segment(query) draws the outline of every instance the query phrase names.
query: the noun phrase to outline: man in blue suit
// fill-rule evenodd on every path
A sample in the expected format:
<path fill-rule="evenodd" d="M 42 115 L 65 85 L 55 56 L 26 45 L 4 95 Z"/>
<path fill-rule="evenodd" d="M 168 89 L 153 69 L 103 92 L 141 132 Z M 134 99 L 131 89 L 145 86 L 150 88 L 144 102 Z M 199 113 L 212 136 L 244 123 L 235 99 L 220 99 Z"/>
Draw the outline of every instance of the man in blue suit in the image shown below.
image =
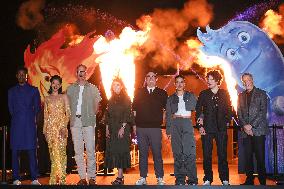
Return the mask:
<path fill-rule="evenodd" d="M 28 154 L 29 158 L 30 171 L 32 183 L 30 184 L 40 185 L 37 179 L 38 171 L 36 153 L 36 146 L 37 141 L 36 128 L 36 116 L 40 109 L 40 97 L 39 92 L 37 88 L 32 86 L 27 83 L 27 76 L 28 70 L 24 67 L 20 67 L 17 71 L 16 77 L 18 81 L 18 84 L 10 89 L 9 88 L 8 95 L 8 103 L 9 111 L 11 115 L 11 125 L 10 144 L 12 152 L 12 160 L 13 182 L 14 185 L 20 185 L 21 183 L 19 175 L 19 157 L 20 151 L 26 150 Z"/>

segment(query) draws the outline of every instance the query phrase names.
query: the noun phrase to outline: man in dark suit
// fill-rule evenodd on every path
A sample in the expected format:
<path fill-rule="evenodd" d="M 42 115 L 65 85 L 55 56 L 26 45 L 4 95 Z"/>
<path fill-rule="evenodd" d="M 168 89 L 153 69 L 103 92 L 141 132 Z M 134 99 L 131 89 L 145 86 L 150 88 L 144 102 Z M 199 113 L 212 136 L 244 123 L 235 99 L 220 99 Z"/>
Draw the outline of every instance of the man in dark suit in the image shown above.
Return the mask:
<path fill-rule="evenodd" d="M 217 148 L 218 162 L 218 167 L 219 177 L 223 185 L 229 185 L 229 172 L 227 158 L 227 142 L 228 138 L 227 133 L 227 127 L 229 124 L 231 117 L 231 104 L 229 95 L 227 91 L 219 88 L 222 80 L 222 76 L 219 71 L 214 70 L 207 73 L 207 77 L 208 89 L 201 91 L 196 106 L 196 116 L 200 134 L 201 134 L 203 154 L 204 184 L 202 185 L 211 185 L 213 178 L 212 163 L 212 159 L 213 139 L 215 139 Z"/>
<path fill-rule="evenodd" d="M 266 185 L 266 179 L 265 156 L 265 136 L 268 132 L 267 109 L 268 98 L 266 92 L 254 86 L 253 76 L 249 73 L 244 73 L 241 78 L 244 86 L 246 90 L 239 94 L 238 101 L 238 107 L 237 111 L 239 120 L 239 123 L 243 130 L 243 134 L 244 138 L 243 141 L 244 145 L 245 163 L 245 169 L 247 178 L 244 185 L 254 185 L 254 179 L 253 172 L 254 174 L 253 154 L 254 152 L 257 162 L 257 166 L 258 178 L 261 185 Z"/>

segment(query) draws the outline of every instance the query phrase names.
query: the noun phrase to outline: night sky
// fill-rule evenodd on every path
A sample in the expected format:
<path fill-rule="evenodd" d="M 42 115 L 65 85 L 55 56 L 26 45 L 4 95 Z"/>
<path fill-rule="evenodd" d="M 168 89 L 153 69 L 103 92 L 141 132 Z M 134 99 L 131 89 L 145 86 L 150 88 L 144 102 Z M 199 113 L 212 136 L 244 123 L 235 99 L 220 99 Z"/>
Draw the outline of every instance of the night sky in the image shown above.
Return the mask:
<path fill-rule="evenodd" d="M 75 19 L 67 20 L 71 18 L 60 15 L 60 18 L 56 18 L 56 15 L 53 15 L 53 19 L 49 19 L 45 26 L 39 29 L 25 30 L 16 25 L 16 19 L 19 8 L 24 1 L 22 0 L 13 0 L 11 1 L 1 1 L 1 53 L 0 60 L 2 68 L 0 75 L 0 86 L 1 92 L 0 113 L 0 127 L 4 124 L 9 124 L 9 116 L 7 106 L 7 90 L 11 87 L 16 84 L 15 73 L 17 66 L 24 64 L 23 59 L 23 53 L 28 44 L 37 44 L 49 38 L 57 30 L 56 21 L 65 22 L 81 22 Z M 65 0 L 47 0 L 45 3 L 45 8 L 49 7 L 54 7 L 60 10 L 60 7 L 73 6 L 91 7 L 94 9 L 99 9 L 104 12 L 135 27 L 136 19 L 145 14 L 150 14 L 157 8 L 165 9 L 168 8 L 172 8 L 181 9 L 186 1 L 178 0 L 80 0 L 67 1 Z M 213 6 L 214 17 L 210 24 L 214 28 L 218 28 L 225 24 L 237 14 L 244 11 L 255 4 L 260 2 L 260 0 L 211 0 L 207 1 Z M 84 34 L 93 30 L 97 30 L 97 34 L 103 34 L 108 28 L 103 23 L 98 23 L 92 26 L 83 25 L 80 32 Z M 196 36 L 195 32 L 197 28 L 192 28 L 184 35 Z M 255 16 L 255 18 L 251 18 L 251 22 L 258 24 L 261 18 L 259 16 Z M 276 10 L 281 1 L 279 1 L 272 9 Z M 119 33 L 119 28 L 114 32 Z M 280 47 L 283 53 L 283 46 Z"/>

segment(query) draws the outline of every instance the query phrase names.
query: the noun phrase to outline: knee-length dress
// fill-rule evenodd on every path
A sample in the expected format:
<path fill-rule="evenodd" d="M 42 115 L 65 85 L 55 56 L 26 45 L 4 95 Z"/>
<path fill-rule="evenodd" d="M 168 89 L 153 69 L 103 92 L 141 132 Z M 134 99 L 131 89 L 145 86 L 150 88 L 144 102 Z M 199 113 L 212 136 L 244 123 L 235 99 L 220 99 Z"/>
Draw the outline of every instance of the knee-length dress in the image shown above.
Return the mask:
<path fill-rule="evenodd" d="M 130 127 L 133 123 L 133 119 L 131 107 L 131 103 L 130 99 L 126 96 L 122 95 L 113 95 L 110 99 L 108 105 L 105 115 L 105 121 L 108 126 L 110 134 L 110 138 L 107 138 L 106 142 L 105 161 L 105 168 L 128 168 L 131 166 L 130 153 Z M 118 133 L 123 123 L 129 123 L 125 126 L 123 138 L 118 138 Z"/>

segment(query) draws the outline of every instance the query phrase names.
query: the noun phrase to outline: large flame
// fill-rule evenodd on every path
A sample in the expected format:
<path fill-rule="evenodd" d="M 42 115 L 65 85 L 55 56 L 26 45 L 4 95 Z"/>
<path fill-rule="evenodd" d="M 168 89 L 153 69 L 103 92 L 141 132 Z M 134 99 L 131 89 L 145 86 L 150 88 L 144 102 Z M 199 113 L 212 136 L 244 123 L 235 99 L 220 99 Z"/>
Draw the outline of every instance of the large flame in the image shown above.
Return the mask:
<path fill-rule="evenodd" d="M 135 74 L 135 59 L 139 54 L 137 47 L 141 46 L 148 38 L 149 27 L 146 27 L 146 31 L 135 31 L 129 27 L 125 27 L 122 31 L 119 37 L 109 40 L 102 36 L 98 40 L 93 46 L 95 53 L 102 54 L 99 58 L 95 59 L 99 64 L 102 77 L 102 81 L 106 92 L 107 98 L 111 98 L 111 84 L 114 77 L 120 77 L 124 83 L 127 92 L 132 101 L 134 96 Z"/>
<path fill-rule="evenodd" d="M 267 32 L 268 35 L 272 38 L 276 35 L 280 35 L 280 36 L 284 34 L 284 31 L 282 29 L 280 24 L 282 19 L 282 15 L 281 15 L 276 12 L 272 10 L 269 10 L 265 13 L 265 17 L 262 22 L 263 28 L 263 30 Z"/>
<path fill-rule="evenodd" d="M 194 54 L 196 57 L 195 62 L 202 66 L 206 68 L 211 68 L 215 67 L 220 66 L 223 71 L 225 78 L 225 80 L 232 104 L 233 107 L 236 111 L 237 107 L 238 95 L 236 88 L 237 83 L 233 76 L 232 75 L 232 71 L 230 65 L 223 59 L 219 57 L 213 56 L 208 56 L 203 53 L 203 52 L 199 50 L 199 48 L 202 44 L 197 40 L 191 39 L 186 42 L 189 48 L 189 49 L 193 50 Z"/>

